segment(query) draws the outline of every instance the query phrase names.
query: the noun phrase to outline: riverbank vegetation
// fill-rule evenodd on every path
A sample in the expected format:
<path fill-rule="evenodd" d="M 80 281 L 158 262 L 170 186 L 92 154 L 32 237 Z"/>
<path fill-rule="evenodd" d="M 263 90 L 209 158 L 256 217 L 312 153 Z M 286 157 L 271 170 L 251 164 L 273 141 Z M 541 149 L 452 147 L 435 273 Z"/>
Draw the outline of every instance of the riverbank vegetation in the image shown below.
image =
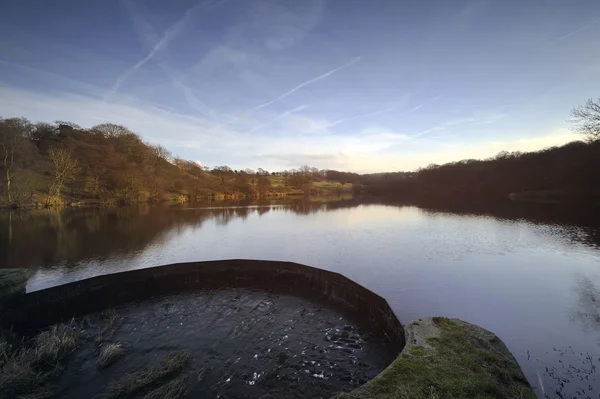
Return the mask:
<path fill-rule="evenodd" d="M 233 170 L 227 166 L 207 167 L 195 162 L 173 157 L 164 147 L 147 143 L 137 134 L 122 126 L 106 123 L 87 129 L 67 122 L 45 123 L 34 123 L 22 118 L 0 119 L 0 167 L 3 177 L 3 183 L 0 187 L 1 205 L 5 207 L 74 205 L 83 204 L 113 205 L 143 202 L 177 201 L 182 202 L 205 198 L 246 198 L 312 194 L 322 195 L 352 192 L 352 185 L 345 182 L 328 181 L 326 177 L 327 172 L 305 166 L 298 169 L 270 173 L 265 170 Z"/>

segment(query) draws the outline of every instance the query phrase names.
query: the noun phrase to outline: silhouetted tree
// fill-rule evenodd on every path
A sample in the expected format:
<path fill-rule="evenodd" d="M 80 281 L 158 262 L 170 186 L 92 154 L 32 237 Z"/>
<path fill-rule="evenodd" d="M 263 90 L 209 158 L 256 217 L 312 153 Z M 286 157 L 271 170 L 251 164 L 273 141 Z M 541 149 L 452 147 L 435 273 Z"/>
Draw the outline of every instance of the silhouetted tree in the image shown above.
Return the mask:
<path fill-rule="evenodd" d="M 576 124 L 575 131 L 581 134 L 589 141 L 593 141 L 600 140 L 600 98 L 595 101 L 589 98 L 584 105 L 580 105 L 574 108 L 572 111 L 573 122 Z"/>

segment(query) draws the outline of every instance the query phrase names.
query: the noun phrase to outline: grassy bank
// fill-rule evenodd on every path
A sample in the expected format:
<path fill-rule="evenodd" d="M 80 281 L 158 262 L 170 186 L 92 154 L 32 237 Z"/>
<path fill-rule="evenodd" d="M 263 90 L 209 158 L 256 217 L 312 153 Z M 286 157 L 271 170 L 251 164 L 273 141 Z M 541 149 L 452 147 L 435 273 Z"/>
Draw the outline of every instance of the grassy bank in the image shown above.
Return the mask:
<path fill-rule="evenodd" d="M 334 399 L 421 399 L 464 398 L 491 399 L 537 398 L 521 371 L 518 364 L 497 336 L 478 327 L 456 319 L 432 318 L 414 322 L 407 326 L 407 345 L 399 357 L 380 375 L 365 385 L 352 392 L 337 395 Z"/>

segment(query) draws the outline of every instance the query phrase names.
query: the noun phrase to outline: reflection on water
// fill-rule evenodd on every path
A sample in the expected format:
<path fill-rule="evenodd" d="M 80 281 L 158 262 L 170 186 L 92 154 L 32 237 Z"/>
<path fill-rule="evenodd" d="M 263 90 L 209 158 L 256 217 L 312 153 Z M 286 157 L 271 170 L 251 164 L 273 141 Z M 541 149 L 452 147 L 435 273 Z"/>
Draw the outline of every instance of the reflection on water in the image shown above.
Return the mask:
<path fill-rule="evenodd" d="M 146 204 L 135 207 L 107 209 L 86 208 L 82 209 L 40 210 L 29 212 L 0 212 L 0 261 L 3 267 L 16 268 L 54 266 L 58 263 L 66 266 L 88 259 L 102 260 L 139 253 L 149 246 L 164 242 L 188 228 L 199 229 L 208 219 L 218 226 L 226 226 L 233 220 L 246 220 L 251 213 L 261 216 L 271 211 L 301 215 L 308 215 L 323 211 L 332 211 L 337 209 L 361 207 L 372 204 L 398 208 L 397 204 L 357 199 L 334 200 L 327 198 L 322 200 L 260 201 L 224 201 L 196 204 L 192 206 L 153 206 Z M 462 215 L 466 218 L 477 216 L 493 216 L 495 220 L 516 221 L 522 220 L 539 225 L 538 232 L 543 233 L 545 228 L 550 235 L 562 234 L 561 238 L 569 242 L 583 243 L 592 247 L 600 247 L 600 218 L 594 218 L 589 212 L 573 209 L 561 210 L 557 212 L 555 208 L 516 204 L 510 204 L 502 206 L 483 208 L 465 206 L 440 208 L 431 207 L 421 208 L 419 213 L 431 219 Z"/>
<path fill-rule="evenodd" d="M 328 199 L 310 201 L 298 200 L 285 202 L 263 201 L 258 202 L 242 201 L 224 201 L 208 203 L 199 203 L 189 207 L 175 206 L 153 206 L 145 204 L 134 207 L 107 209 L 94 208 L 37 210 L 29 212 L 0 212 L 0 261 L 4 268 L 18 268 L 54 266 L 58 263 L 68 266 L 86 259 L 104 260 L 112 257 L 125 256 L 138 253 L 151 244 L 158 244 L 180 233 L 186 228 L 200 229 L 206 220 L 211 220 L 218 226 L 225 226 L 235 219 L 244 220 L 252 213 L 261 216 L 270 211 L 291 212 L 301 215 L 305 215 L 339 207 Z"/>
<path fill-rule="evenodd" d="M 0 214 L 0 261 L 4 267 L 28 267 L 36 270 L 27 288 L 34 290 L 100 274 L 177 262 L 232 258 L 272 259 L 292 261 L 339 272 L 385 297 L 403 323 L 418 317 L 436 315 L 461 318 L 494 331 L 505 341 L 542 397 L 599 397 L 600 385 L 595 366 L 600 363 L 600 211 L 531 204 L 439 204 L 403 205 L 376 199 L 345 199 L 335 201 L 331 199 L 197 204 L 192 206 L 148 206 L 113 209 L 76 209 Z"/>

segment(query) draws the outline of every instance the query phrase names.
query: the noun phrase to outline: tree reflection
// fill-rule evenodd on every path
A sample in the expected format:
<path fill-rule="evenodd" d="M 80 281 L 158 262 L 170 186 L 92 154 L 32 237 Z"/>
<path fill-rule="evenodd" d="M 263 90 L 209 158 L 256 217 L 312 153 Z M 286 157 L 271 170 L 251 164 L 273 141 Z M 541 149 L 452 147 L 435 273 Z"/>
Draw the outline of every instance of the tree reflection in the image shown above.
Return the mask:
<path fill-rule="evenodd" d="M 86 259 L 103 259 L 141 252 L 149 246 L 162 243 L 174 234 L 179 234 L 189 227 L 200 228 L 205 221 L 212 220 L 216 225 L 225 226 L 235 219 L 245 220 L 253 213 L 261 215 L 280 206 L 296 214 L 305 215 L 326 209 L 325 204 L 332 199 L 318 199 L 311 202 L 302 198 L 277 200 L 208 202 L 191 206 L 153 206 L 146 204 L 134 207 L 112 208 L 48 209 L 25 212 L 0 212 L 0 267 L 17 268 L 50 266 L 59 263 L 67 265 L 74 264 Z"/>
<path fill-rule="evenodd" d="M 94 208 L 54 210 L 38 210 L 27 212 L 0 212 L 0 267 L 33 267 L 75 263 L 88 259 L 101 259 L 141 252 L 149 246 L 163 242 L 174 234 L 178 234 L 191 227 L 200 228 L 206 220 L 210 220 L 217 225 L 224 226 L 237 219 L 245 220 L 255 212 L 258 217 L 270 211 L 289 212 L 304 216 L 367 204 L 373 204 L 400 207 L 408 204 L 378 198 L 323 197 L 319 198 L 284 198 L 236 201 L 207 202 L 190 206 L 154 206 L 146 204 L 134 207 L 107 209 Z M 415 204 L 431 214 L 449 213 L 461 215 L 488 215 L 496 218 L 516 220 L 525 219 L 529 222 L 544 224 L 559 224 L 564 227 L 560 232 L 574 242 L 582 242 L 587 245 L 600 247 L 599 217 L 591 217 L 589 212 L 573 210 L 562 212 L 552 208 L 537 206 L 528 208 L 518 204 L 487 204 L 483 206 L 471 204 L 431 204 Z M 593 292 L 587 287 L 584 292 Z M 598 295 L 589 297 L 598 299 Z"/>
<path fill-rule="evenodd" d="M 132 208 L 43 210 L 28 212 L 0 213 L 0 226 L 7 226 L 0 229 L 0 263 L 5 267 L 30 267 L 50 265 L 60 262 L 69 263 L 91 258 L 104 258 L 124 253 L 138 252 L 153 243 L 159 242 L 171 232 L 186 226 L 198 226 L 215 214 L 201 210 L 194 210 L 183 212 L 176 212 L 157 207 L 150 211 L 145 207 L 130 207 Z"/>

